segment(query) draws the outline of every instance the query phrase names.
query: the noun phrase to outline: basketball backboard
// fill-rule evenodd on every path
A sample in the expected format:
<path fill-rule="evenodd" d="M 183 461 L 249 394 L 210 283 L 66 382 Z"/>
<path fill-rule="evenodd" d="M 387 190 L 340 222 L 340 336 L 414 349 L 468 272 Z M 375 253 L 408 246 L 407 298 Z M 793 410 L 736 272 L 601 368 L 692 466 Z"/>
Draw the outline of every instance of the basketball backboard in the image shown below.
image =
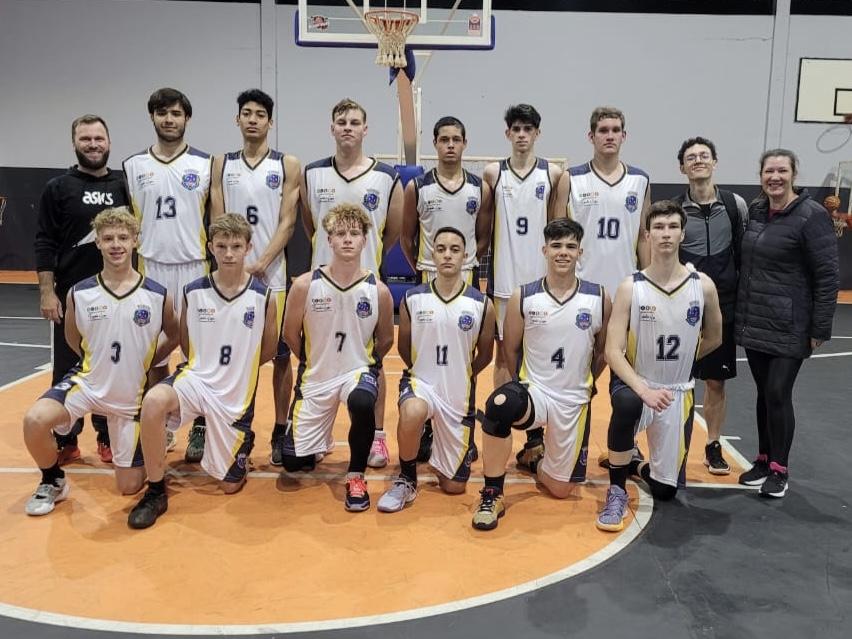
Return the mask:
<path fill-rule="evenodd" d="M 845 115 L 852 114 L 852 59 L 801 58 L 800 63 L 795 122 L 842 123 Z"/>
<path fill-rule="evenodd" d="M 493 49 L 495 41 L 494 19 L 491 12 L 491 0 L 299 0 L 295 21 L 295 39 L 298 46 L 352 47 L 376 47 L 376 38 L 367 29 L 363 15 L 367 11 L 381 9 L 400 9 L 417 14 L 419 21 L 405 43 L 413 49 Z"/>

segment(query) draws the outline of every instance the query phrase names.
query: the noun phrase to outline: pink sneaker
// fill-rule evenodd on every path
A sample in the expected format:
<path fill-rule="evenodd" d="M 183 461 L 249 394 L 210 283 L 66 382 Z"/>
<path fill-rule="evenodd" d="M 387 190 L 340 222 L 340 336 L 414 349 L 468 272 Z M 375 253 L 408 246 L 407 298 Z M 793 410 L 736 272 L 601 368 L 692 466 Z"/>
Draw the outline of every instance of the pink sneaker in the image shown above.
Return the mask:
<path fill-rule="evenodd" d="M 389 454 L 387 446 L 384 431 L 376 431 L 367 462 L 368 466 L 372 468 L 383 468 L 388 464 L 389 458 Z"/>

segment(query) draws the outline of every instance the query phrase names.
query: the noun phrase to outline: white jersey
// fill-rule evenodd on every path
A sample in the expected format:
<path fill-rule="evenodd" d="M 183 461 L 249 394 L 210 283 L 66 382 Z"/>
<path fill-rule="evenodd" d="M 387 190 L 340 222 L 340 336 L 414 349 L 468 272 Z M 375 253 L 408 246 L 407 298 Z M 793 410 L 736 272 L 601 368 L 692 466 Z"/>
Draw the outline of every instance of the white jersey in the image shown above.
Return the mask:
<path fill-rule="evenodd" d="M 476 256 L 476 219 L 481 207 L 482 195 L 482 182 L 480 178 L 465 171 L 463 183 L 454 191 L 448 190 L 440 181 L 437 171 L 434 169 L 423 175 L 415 178 L 415 191 L 417 200 L 418 226 L 418 234 L 417 269 L 434 273 L 437 269 L 433 257 L 433 234 L 440 228 L 449 226 L 458 229 L 464 236 L 467 256 L 462 269 L 469 270 L 479 265 Z"/>
<path fill-rule="evenodd" d="M 639 168 L 625 165 L 625 171 L 620 180 L 613 184 L 608 183 L 597 174 L 590 162 L 570 169 L 570 208 L 572 217 L 582 225 L 585 233 L 582 242 L 583 254 L 578 261 L 577 276 L 602 283 L 606 290 L 613 294 L 621 282 L 636 269 L 637 261 L 636 253 L 643 207 L 649 183 L 649 176 Z"/>
<path fill-rule="evenodd" d="M 162 328 L 166 291 L 160 284 L 141 276 L 136 286 L 124 295 L 117 296 L 105 286 L 99 274 L 77 283 L 72 290 L 76 324 L 81 336 L 82 364 L 73 379 L 83 384 L 100 405 L 114 408 L 114 414 L 136 415 L 140 407 L 148 373 Z"/>
<path fill-rule="evenodd" d="M 465 286 L 453 299 L 445 300 L 436 292 L 433 283 L 419 285 L 405 292 L 404 303 L 410 319 L 412 367 L 403 374 L 413 377 L 413 384 L 419 379 L 429 384 L 443 401 L 464 413 L 473 411 L 475 389 L 472 365 L 475 348 L 480 334 L 486 306 L 486 298 L 481 292 L 471 286 Z"/>
<path fill-rule="evenodd" d="M 666 292 L 648 279 L 643 272 L 635 272 L 633 278 L 631 311 L 626 356 L 636 373 L 649 382 L 663 386 L 688 386 L 692 381 L 692 368 L 699 345 L 703 319 L 704 299 L 701 281 L 698 272 L 690 272 L 680 285 L 671 292 Z"/>
<path fill-rule="evenodd" d="M 242 292 L 231 298 L 225 298 L 216 287 L 211 274 L 197 279 L 184 287 L 185 314 L 189 344 L 188 361 L 185 368 L 175 376 L 178 380 L 185 369 L 191 372 L 194 378 L 203 382 L 216 396 L 218 405 L 236 421 L 252 409 L 256 389 L 267 306 L 269 301 L 269 289 L 252 275 Z"/>
<path fill-rule="evenodd" d="M 537 158 L 535 166 L 522 178 L 511 167 L 508 160 L 501 161 L 498 179 L 494 190 L 495 212 L 493 228 L 491 269 L 489 275 L 489 293 L 496 297 L 508 298 L 518 286 L 544 276 L 547 267 L 540 250 L 544 242 L 543 231 L 547 223 L 548 205 L 552 187 L 547 159 Z"/>
<path fill-rule="evenodd" d="M 174 264 L 205 260 L 207 239 L 205 221 L 205 211 L 210 187 L 211 159 L 209 155 L 188 145 L 183 152 L 168 162 L 163 162 L 154 156 L 151 149 L 129 157 L 123 164 L 131 198 L 134 213 L 141 222 L 139 252 L 142 258 L 168 264 Z"/>
<path fill-rule="evenodd" d="M 369 231 L 366 244 L 361 256 L 361 265 L 368 270 L 378 274 L 383 252 L 382 238 L 393 188 L 398 179 L 396 172 L 389 165 L 373 160 L 371 166 L 360 175 L 347 180 L 338 172 L 333 156 L 308 164 L 305 169 L 306 190 L 315 230 L 312 240 L 312 257 L 311 268 L 315 269 L 331 262 L 331 252 L 326 233 L 322 226 L 322 220 L 332 207 L 344 203 L 352 203 L 360 206 L 371 220 L 373 225 Z"/>
<path fill-rule="evenodd" d="M 370 272 L 346 288 L 340 288 L 322 269 L 315 269 L 306 296 L 302 332 L 302 340 L 298 384 L 323 382 L 357 370 L 377 364 L 379 360 L 375 352 L 374 332 L 378 322 L 379 302 L 376 276 Z"/>
<path fill-rule="evenodd" d="M 520 381 L 530 383 L 560 403 L 584 404 L 590 401 L 593 383 L 592 360 L 596 335 L 602 327 L 604 306 L 602 286 L 581 279 L 574 294 L 561 303 L 547 289 L 546 282 L 543 278 L 521 287 L 520 309 L 524 324 Z"/>
<path fill-rule="evenodd" d="M 249 165 L 241 151 L 225 154 L 222 171 L 222 189 L 224 198 L 225 212 L 236 213 L 245 216 L 252 226 L 252 249 L 246 259 L 247 263 L 256 262 L 268 246 L 279 225 L 280 210 L 285 178 L 284 153 L 270 149 L 265 157 L 254 166 Z M 273 259 L 266 271 L 266 282 L 272 291 L 286 290 L 286 260 L 284 250 Z"/>

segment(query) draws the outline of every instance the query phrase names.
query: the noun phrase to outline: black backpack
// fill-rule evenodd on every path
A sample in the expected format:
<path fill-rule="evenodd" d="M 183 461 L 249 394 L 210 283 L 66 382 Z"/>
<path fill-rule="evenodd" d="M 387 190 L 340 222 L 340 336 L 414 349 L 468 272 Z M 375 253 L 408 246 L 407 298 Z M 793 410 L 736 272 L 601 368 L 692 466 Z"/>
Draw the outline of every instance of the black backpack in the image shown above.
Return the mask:
<path fill-rule="evenodd" d="M 737 273 L 740 269 L 740 256 L 741 242 L 744 229 L 740 221 L 739 210 L 733 192 L 719 188 L 718 193 L 727 213 L 731 227 L 732 235 L 732 245 Z M 679 204 L 683 205 L 687 194 L 682 194 L 673 199 Z"/>

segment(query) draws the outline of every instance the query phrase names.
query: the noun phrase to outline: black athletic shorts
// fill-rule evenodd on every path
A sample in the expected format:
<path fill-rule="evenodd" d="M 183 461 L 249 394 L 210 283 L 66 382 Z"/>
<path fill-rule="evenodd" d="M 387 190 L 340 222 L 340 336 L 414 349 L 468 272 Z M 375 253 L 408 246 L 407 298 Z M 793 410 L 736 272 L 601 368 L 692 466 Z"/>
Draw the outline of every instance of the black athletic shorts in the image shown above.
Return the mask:
<path fill-rule="evenodd" d="M 717 349 L 693 364 L 693 375 L 696 379 L 707 380 L 724 380 L 736 377 L 736 347 L 734 335 L 734 322 L 723 324 L 722 332 L 723 342 Z"/>

